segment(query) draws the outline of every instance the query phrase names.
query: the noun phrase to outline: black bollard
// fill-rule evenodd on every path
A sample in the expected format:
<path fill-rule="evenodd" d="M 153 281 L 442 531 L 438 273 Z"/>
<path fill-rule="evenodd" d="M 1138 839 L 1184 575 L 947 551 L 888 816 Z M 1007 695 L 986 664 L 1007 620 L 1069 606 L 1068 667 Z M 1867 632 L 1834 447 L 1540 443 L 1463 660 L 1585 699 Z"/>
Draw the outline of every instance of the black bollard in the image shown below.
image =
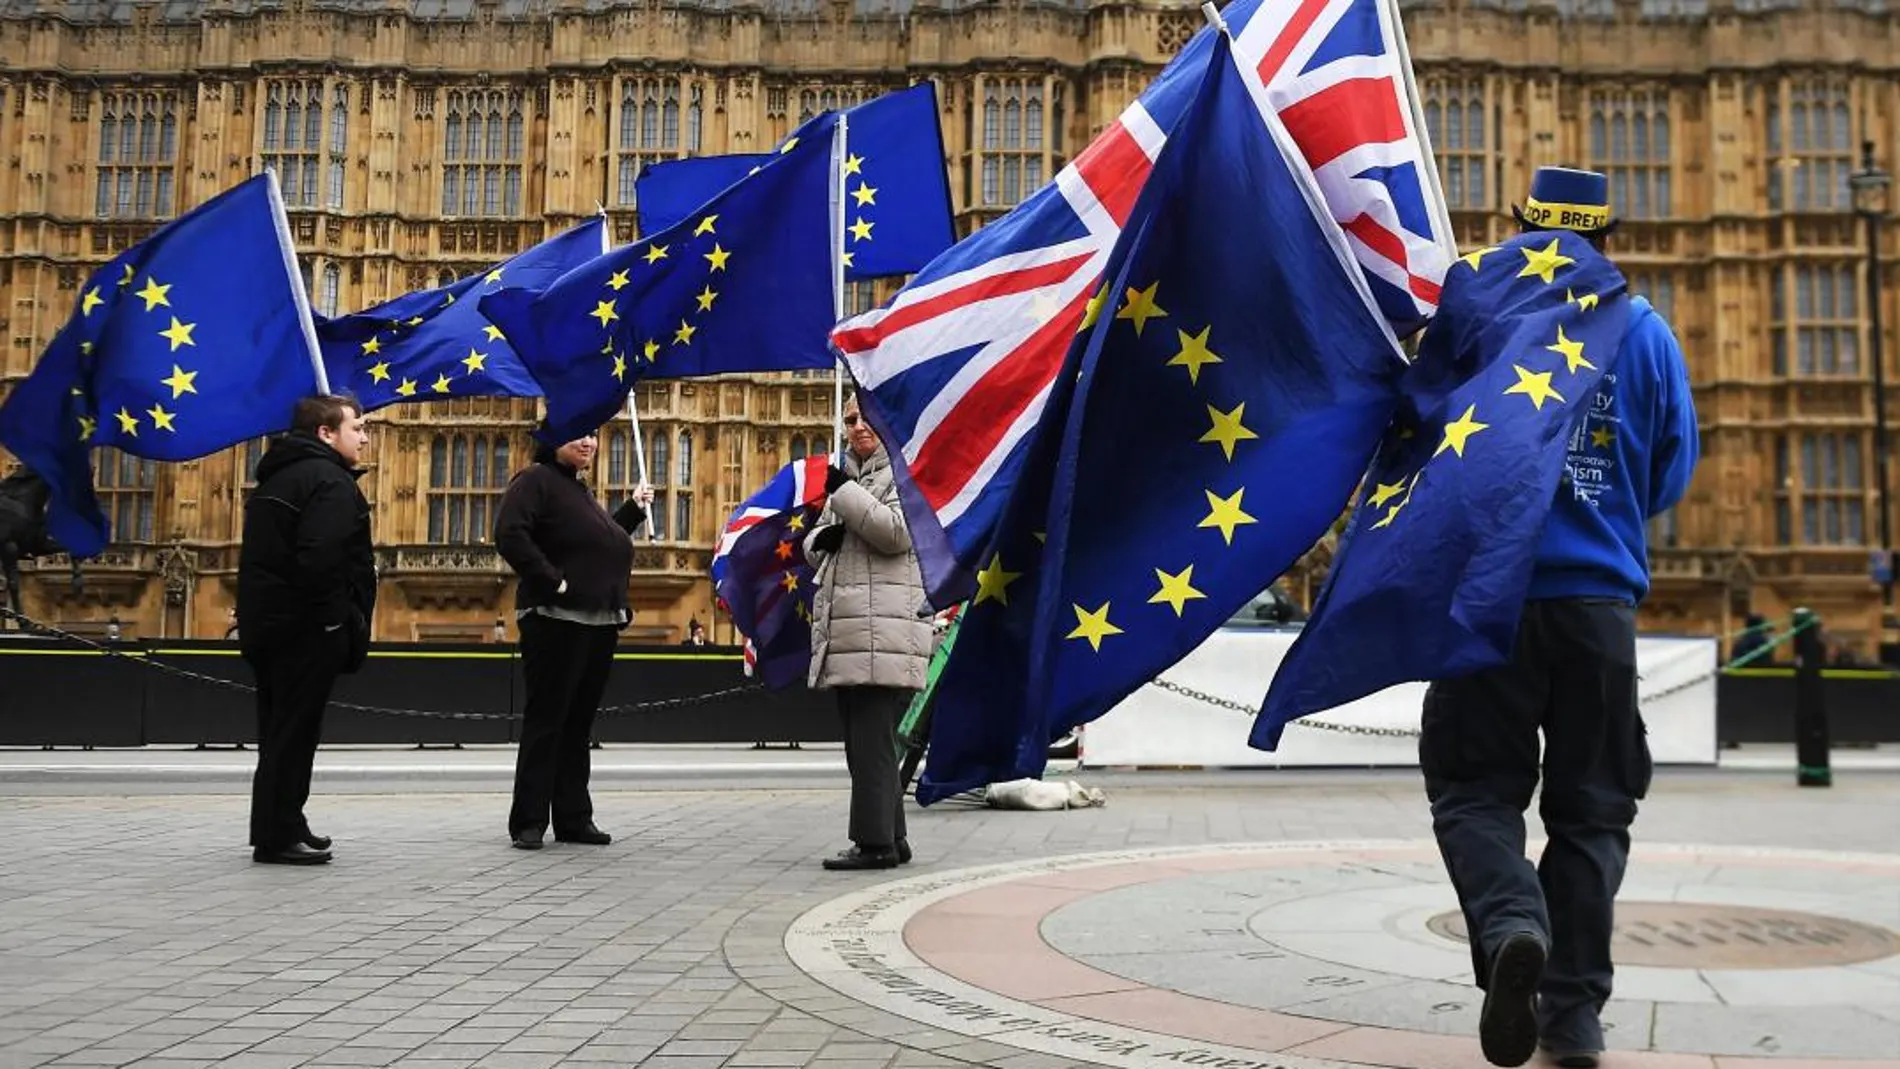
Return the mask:
<path fill-rule="evenodd" d="M 1793 614 L 1793 626 L 1797 629 L 1793 641 L 1795 656 L 1795 731 L 1797 750 L 1797 784 L 1804 787 L 1831 787 L 1830 746 L 1822 676 L 1824 650 L 1818 619 L 1812 611 L 1798 607 Z"/>

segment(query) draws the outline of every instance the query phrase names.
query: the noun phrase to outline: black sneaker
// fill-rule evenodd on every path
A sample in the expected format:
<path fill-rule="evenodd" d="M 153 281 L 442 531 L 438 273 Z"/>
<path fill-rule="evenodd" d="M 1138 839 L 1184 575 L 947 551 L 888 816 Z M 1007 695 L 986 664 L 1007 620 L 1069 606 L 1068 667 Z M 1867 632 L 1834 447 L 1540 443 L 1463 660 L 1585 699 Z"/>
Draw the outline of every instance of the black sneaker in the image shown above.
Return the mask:
<path fill-rule="evenodd" d="M 1530 1060 L 1538 1047 L 1538 1030 L 1535 1005 L 1536 993 L 1546 962 L 1547 950 L 1541 937 L 1528 932 L 1517 932 L 1505 939 L 1492 959 L 1479 1026 L 1482 1052 L 1493 1065 L 1512 1067 L 1522 1065 Z"/>

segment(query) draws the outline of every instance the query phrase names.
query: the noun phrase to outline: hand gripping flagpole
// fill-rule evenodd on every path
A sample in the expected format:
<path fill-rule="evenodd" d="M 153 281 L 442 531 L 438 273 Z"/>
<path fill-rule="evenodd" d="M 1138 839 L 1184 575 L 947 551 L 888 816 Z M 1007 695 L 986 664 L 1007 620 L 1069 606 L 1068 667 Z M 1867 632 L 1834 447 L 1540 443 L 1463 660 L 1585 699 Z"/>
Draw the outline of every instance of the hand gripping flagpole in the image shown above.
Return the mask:
<path fill-rule="evenodd" d="M 640 484 L 650 486 L 647 458 L 637 413 L 636 390 L 630 387 L 627 397 L 627 413 L 629 421 L 632 443 L 636 458 Z M 601 253 L 604 257 L 611 251 L 612 243 L 608 217 L 603 205 L 597 200 L 596 204 L 597 212 L 602 219 L 601 240 Z M 658 541 L 652 516 L 648 515 L 646 526 L 649 542 Z"/>
<path fill-rule="evenodd" d="M 844 180 L 843 172 L 848 133 L 848 116 L 840 111 L 834 131 L 830 191 L 831 204 L 834 323 L 843 320 L 845 275 Z M 837 464 L 843 450 L 843 434 L 842 411 L 845 369 L 842 355 L 835 355 L 833 411 L 834 415 L 834 437 L 831 458 L 833 465 Z"/>
<path fill-rule="evenodd" d="M 266 168 L 268 198 L 281 251 L 295 301 L 299 322 L 313 371 L 317 394 L 328 396 L 330 389 L 307 293 L 304 286 L 303 275 L 297 264 L 295 251 L 288 224 L 287 215 L 275 169 Z"/>

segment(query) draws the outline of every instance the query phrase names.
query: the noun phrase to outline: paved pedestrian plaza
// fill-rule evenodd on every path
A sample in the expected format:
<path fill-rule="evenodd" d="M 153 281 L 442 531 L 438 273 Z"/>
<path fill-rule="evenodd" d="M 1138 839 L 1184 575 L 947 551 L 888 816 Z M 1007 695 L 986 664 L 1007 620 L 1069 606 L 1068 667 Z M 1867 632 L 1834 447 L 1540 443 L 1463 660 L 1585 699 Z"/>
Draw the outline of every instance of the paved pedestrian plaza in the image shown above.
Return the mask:
<path fill-rule="evenodd" d="M 556 844 L 536 854 L 507 848 L 508 751 L 320 753 L 311 823 L 336 839 L 334 864 L 312 870 L 251 864 L 244 840 L 248 753 L 0 754 L 0 1066 L 432 1066 L 873 1067 L 985 1065 L 1319 1069 L 1338 1066 L 1481 1067 L 1463 928 L 1433 846 L 1415 771 L 1078 773 L 1109 793 L 1106 808 L 1050 813 L 1001 812 L 952 802 L 910 815 L 914 864 L 879 874 L 825 873 L 817 861 L 844 846 L 845 778 L 835 749 L 760 756 L 729 748 L 701 766 L 614 748 L 596 753 L 596 819 L 617 841 L 603 848 Z M 1832 789 L 1799 789 L 1785 769 L 1664 769 L 1636 827 L 1638 844 L 1618 915 L 1619 974 L 1605 1066 L 1633 1069 L 1893 1069 L 1900 1064 L 1900 772 L 1842 762 Z"/>

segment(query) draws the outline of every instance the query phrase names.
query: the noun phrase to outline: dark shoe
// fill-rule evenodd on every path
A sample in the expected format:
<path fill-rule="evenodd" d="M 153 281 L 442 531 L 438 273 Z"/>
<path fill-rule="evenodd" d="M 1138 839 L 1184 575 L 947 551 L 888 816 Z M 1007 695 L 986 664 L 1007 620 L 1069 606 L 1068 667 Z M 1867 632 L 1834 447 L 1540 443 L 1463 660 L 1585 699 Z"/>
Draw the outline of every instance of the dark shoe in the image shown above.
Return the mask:
<path fill-rule="evenodd" d="M 277 849 L 254 848 L 253 860 L 258 863 L 292 865 L 312 865 L 325 864 L 332 860 L 331 854 L 326 851 L 313 849 L 303 842 L 299 841 Z"/>
<path fill-rule="evenodd" d="M 854 847 L 831 858 L 823 859 L 823 868 L 833 871 L 857 871 L 895 868 L 900 862 L 898 852 L 892 848 L 872 849 Z"/>
<path fill-rule="evenodd" d="M 517 849 L 526 850 L 539 850 L 543 848 L 544 842 L 545 829 L 537 828 L 521 830 L 513 835 L 512 846 Z"/>
<path fill-rule="evenodd" d="M 913 856 L 912 851 L 906 839 L 899 839 L 896 844 L 895 849 L 898 862 L 901 865 L 910 863 Z"/>
<path fill-rule="evenodd" d="M 328 851 L 332 845 L 332 839 L 327 836 L 318 835 L 312 832 L 306 832 L 301 841 L 307 846 L 314 850 L 321 851 Z"/>
<path fill-rule="evenodd" d="M 1529 1061 L 1539 1045 L 1536 1012 L 1536 992 L 1546 963 L 1547 951 L 1542 939 L 1530 932 L 1517 932 L 1506 938 L 1492 959 L 1479 1027 L 1482 1052 L 1492 1064 L 1500 1066 L 1519 1066 Z"/>
<path fill-rule="evenodd" d="M 591 822 L 582 828 L 564 831 L 557 830 L 555 834 L 556 841 L 561 842 L 603 846 L 612 843 L 612 836 L 602 831 Z"/>
<path fill-rule="evenodd" d="M 1601 1051 L 1592 1049 L 1553 1048 L 1545 1045 L 1544 1049 L 1550 1060 L 1563 1069 L 1599 1069 Z"/>

